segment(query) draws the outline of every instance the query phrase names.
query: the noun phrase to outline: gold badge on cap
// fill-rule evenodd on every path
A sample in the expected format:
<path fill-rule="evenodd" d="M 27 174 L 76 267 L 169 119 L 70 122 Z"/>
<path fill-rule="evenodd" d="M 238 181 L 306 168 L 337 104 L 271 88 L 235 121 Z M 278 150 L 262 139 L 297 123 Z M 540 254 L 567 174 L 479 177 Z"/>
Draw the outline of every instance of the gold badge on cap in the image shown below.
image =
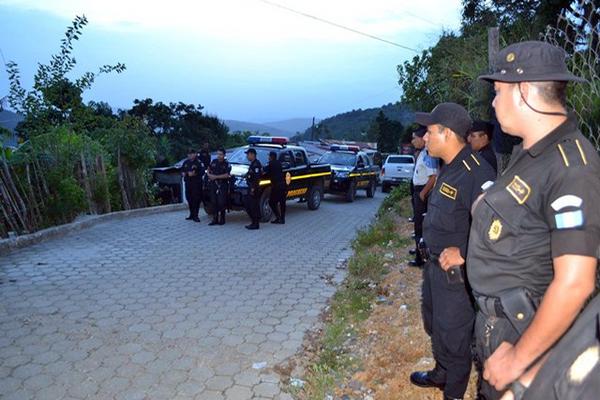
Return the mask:
<path fill-rule="evenodd" d="M 506 57 L 506 61 L 509 62 L 513 62 L 515 59 L 516 58 L 515 53 L 511 52 L 512 53 L 508 53 Z"/>
<path fill-rule="evenodd" d="M 501 221 L 498 219 L 494 219 L 489 229 L 488 234 L 490 240 L 494 241 L 498 240 L 502 232 L 502 228 L 503 228 Z"/>

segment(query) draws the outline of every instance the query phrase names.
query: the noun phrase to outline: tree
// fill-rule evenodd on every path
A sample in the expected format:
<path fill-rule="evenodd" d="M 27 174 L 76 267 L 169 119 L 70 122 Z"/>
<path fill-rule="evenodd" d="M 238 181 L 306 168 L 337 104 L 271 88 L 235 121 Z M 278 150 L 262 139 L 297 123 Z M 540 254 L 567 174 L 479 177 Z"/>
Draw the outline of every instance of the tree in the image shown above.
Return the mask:
<path fill-rule="evenodd" d="M 397 153 L 400 143 L 400 138 L 404 128 L 400 122 L 389 120 L 381 110 L 369 128 L 367 135 L 370 141 L 377 141 L 377 148 L 380 153 Z"/>

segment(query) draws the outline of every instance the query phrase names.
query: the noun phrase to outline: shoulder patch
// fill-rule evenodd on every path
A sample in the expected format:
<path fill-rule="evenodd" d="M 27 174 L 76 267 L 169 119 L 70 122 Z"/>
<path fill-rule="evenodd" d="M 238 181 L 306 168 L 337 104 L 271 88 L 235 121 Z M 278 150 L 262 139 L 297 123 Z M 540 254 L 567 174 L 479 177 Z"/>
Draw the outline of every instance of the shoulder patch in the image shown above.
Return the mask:
<path fill-rule="evenodd" d="M 571 207 L 580 208 L 583 202 L 583 201 L 580 197 L 573 195 L 564 195 L 555 200 L 551 203 L 551 207 L 556 211 L 559 211 L 567 207 Z"/>
<path fill-rule="evenodd" d="M 456 200 L 457 194 L 458 193 L 457 189 L 451 186 L 444 182 L 440 187 L 439 192 L 443 195 L 453 200 Z"/>
<path fill-rule="evenodd" d="M 522 179 L 516 174 L 510 184 L 505 188 L 517 202 L 517 203 L 521 205 L 525 203 L 531 193 L 531 189 L 529 185 Z"/>

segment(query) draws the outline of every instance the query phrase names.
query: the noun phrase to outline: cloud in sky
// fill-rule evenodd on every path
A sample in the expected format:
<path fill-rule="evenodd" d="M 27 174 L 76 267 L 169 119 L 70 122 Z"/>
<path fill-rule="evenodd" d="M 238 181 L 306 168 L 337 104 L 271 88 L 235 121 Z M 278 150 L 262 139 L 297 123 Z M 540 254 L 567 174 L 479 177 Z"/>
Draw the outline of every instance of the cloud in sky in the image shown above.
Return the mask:
<path fill-rule="evenodd" d="M 260 122 L 291 117 L 323 117 L 357 108 L 377 106 L 400 99 L 396 66 L 416 54 L 412 51 L 392 46 L 291 12 L 258 0 L 141 1 L 137 0 L 0 0 L 0 37 L 11 39 L 0 44 L 7 59 L 16 61 L 21 68 L 24 83 L 29 84 L 37 62 L 46 62 L 57 49 L 65 28 L 76 15 L 86 15 L 90 22 L 74 53 L 79 62 L 75 74 L 106 63 L 123 62 L 128 66 L 123 75 L 100 78 L 86 95 L 86 100 L 104 100 L 116 107 L 130 107 L 134 98 L 151 97 L 157 101 L 181 101 L 205 105 L 207 111 L 229 119 L 246 119 Z M 419 50 L 431 46 L 444 28 L 456 29 L 460 20 L 461 0 L 428 0 L 419 2 L 404 0 L 267 0 Z M 0 71 L 0 94 L 8 91 L 6 79 Z"/>

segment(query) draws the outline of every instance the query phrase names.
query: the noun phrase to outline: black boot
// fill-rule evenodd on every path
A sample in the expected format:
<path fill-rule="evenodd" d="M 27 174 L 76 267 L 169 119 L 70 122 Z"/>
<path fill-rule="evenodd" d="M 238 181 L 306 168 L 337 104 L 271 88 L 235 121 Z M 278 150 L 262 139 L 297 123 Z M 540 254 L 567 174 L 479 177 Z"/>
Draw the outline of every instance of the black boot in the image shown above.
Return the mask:
<path fill-rule="evenodd" d="M 218 224 L 220 225 L 224 225 L 225 223 L 225 213 L 224 211 L 220 213 L 219 214 L 219 220 Z"/>
<path fill-rule="evenodd" d="M 417 386 L 425 388 L 434 387 L 432 388 L 444 389 L 445 383 L 435 381 L 433 375 L 432 371 L 416 371 L 418 372 L 413 372 L 410 376 L 411 383 Z"/>
<path fill-rule="evenodd" d="M 213 220 L 207 225 L 211 226 L 218 225 L 219 221 L 218 220 L 218 213 L 213 215 Z"/>

